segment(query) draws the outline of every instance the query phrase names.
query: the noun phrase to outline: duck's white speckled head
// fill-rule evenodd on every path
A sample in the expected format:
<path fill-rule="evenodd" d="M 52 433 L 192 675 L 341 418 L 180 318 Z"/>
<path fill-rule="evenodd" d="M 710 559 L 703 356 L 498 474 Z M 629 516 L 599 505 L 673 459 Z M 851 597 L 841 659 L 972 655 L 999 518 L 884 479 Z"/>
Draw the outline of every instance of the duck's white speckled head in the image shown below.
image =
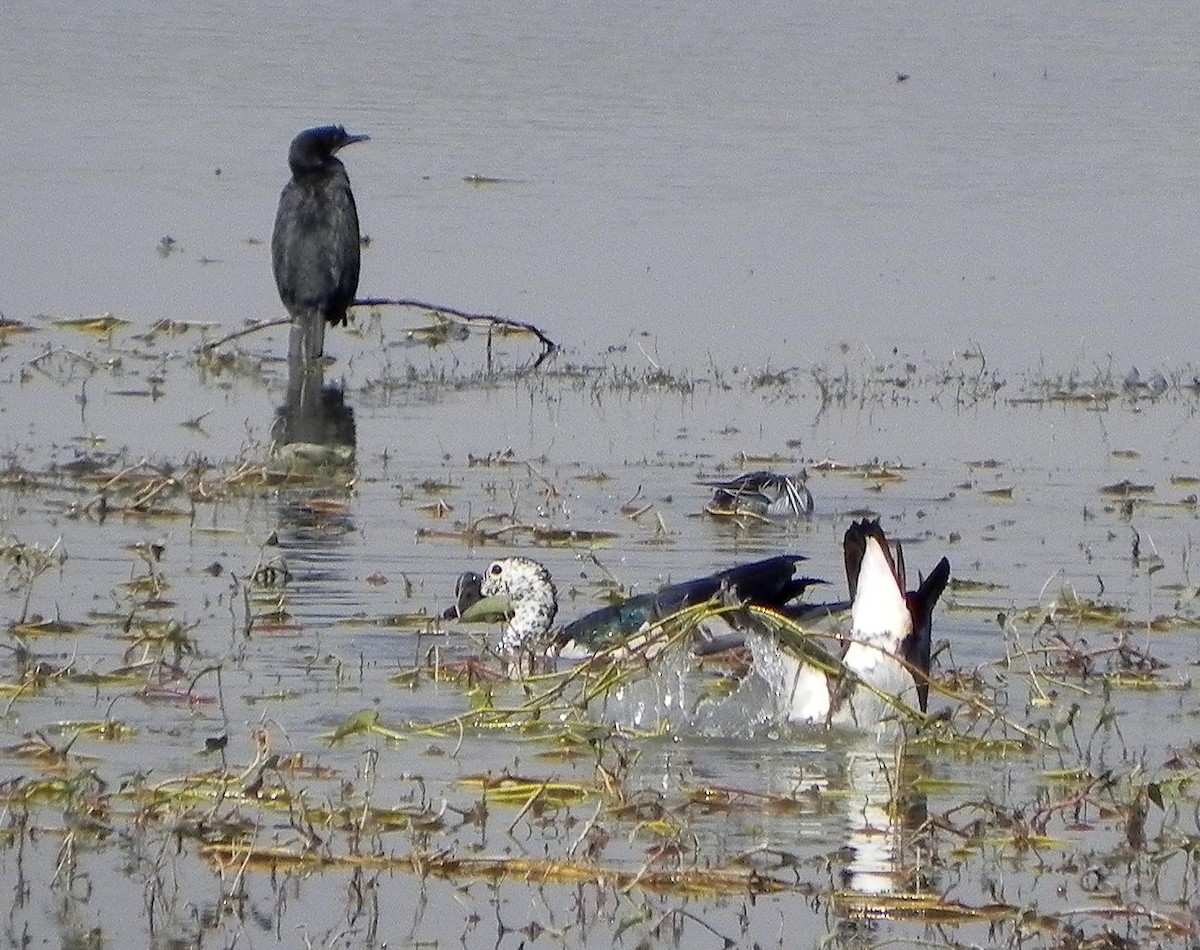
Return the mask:
<path fill-rule="evenodd" d="M 487 569 L 484 575 L 481 591 L 484 597 L 503 596 L 510 600 L 512 616 L 501 638 L 500 649 L 504 655 L 514 655 L 537 645 L 549 630 L 557 611 L 557 593 L 549 572 L 543 565 L 531 559 L 520 557 L 509 557 L 496 560 Z"/>

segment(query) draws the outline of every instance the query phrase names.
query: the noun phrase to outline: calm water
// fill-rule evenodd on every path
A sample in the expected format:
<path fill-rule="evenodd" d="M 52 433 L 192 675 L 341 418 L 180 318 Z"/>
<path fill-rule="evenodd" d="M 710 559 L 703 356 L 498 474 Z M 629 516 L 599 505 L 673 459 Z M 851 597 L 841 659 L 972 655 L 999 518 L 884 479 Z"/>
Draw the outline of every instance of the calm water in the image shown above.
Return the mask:
<path fill-rule="evenodd" d="M 1191 92 L 1200 82 L 1200 13 L 1174 5 L 1021 5 L 901 3 L 870 11 L 759 3 L 705 11 L 688 4 L 592 5 L 356 4 L 332 17 L 324 7 L 217 3 L 168 13 L 121 6 L 21 5 L 4 15 L 5 85 L 1 248 L 7 275 L 0 310 L 10 318 L 112 311 L 138 321 L 166 315 L 230 324 L 280 313 L 261 241 L 268 237 L 289 138 L 305 125 L 337 120 L 374 137 L 347 156 L 371 246 L 361 291 L 528 317 L 570 346 L 592 350 L 646 330 L 660 359 L 686 364 L 708 359 L 802 365 L 838 342 L 879 353 L 894 345 L 943 357 L 976 344 L 992 359 L 1022 367 L 1037 360 L 1161 364 L 1193 343 L 1199 124 Z M 152 249 L 166 233 L 182 243 L 185 254 L 160 262 Z M 480 189 L 461 181 L 474 173 L 517 183 Z"/>
<path fill-rule="evenodd" d="M 594 782 L 594 763 L 493 734 L 326 743 L 336 724 L 364 707 L 396 726 L 454 715 L 465 703 L 456 686 L 401 687 L 387 679 L 436 644 L 453 657 L 475 651 L 462 632 L 435 640 L 376 624 L 395 614 L 441 610 L 458 573 L 511 549 L 426 534 L 503 512 L 525 525 L 614 531 L 607 546 L 536 547 L 524 533 L 511 544 L 551 565 L 571 615 L 591 605 L 601 567 L 639 590 L 766 552 L 803 551 L 840 594 L 839 539 L 852 512 L 870 508 L 906 543 L 911 571 L 950 556 L 956 577 L 999 586 L 950 596 L 935 631 L 953 644 L 943 668 L 992 671 L 1008 651 L 995 614 L 1051 604 L 1063 585 L 1127 610 L 1137 640 L 1187 680 L 1194 635 L 1148 636 L 1144 621 L 1163 613 L 1193 617 L 1195 524 L 1196 404 L 1190 383 L 1196 294 L 1198 16 L 1185 9 L 1070 4 L 1024 10 L 909 4 L 871 13 L 792 7 L 382 5 L 338 10 L 266 5 L 147 11 L 43 5 L 5 12 L 0 254 L 7 261 L 0 314 L 41 328 L 0 346 L 0 540 L 61 546 L 68 558 L 35 583 L 28 610 L 95 628 L 28 644 L 48 664 L 107 674 L 146 655 L 114 618 L 132 610 L 125 583 L 148 571 L 131 544 L 163 542 L 164 616 L 185 625 L 200 647 L 181 681 L 220 661 L 224 681 L 200 680 L 207 704 L 155 699 L 128 682 L 69 683 L 2 700 L 0 780 L 54 774 L 12 746 L 61 722 L 115 717 L 138 731 L 125 743 L 79 738 L 72 775 L 154 785 L 216 765 L 198 754 L 207 738 L 228 731 L 231 769 L 253 761 L 252 729 L 334 772 L 290 778 L 319 797 L 469 809 L 479 796 L 461 780 L 481 770 Z M 920 923 L 857 924 L 826 899 L 842 886 L 869 891 L 873 861 L 966 903 L 1086 904 L 1095 897 L 1065 859 L 1054 873 L 1012 862 L 1005 886 L 991 875 L 998 853 L 874 856 L 870 823 L 893 822 L 885 778 L 855 743 L 768 728 L 707 726 L 638 745 L 630 792 L 677 806 L 698 786 L 731 786 L 799 801 L 784 815 L 757 808 L 688 821 L 688 862 L 707 868 L 737 855 L 785 854 L 814 895 L 684 900 L 595 887 L 428 880 L 408 872 L 218 873 L 191 840 L 119 815 L 99 816 L 112 834 L 75 839 L 51 816 L 37 846 L 0 848 L 0 881 L 24 884 L 4 918 L 10 940 L 140 939 L 162 946 L 294 945 L 300 932 L 323 945 L 519 946 L 523 939 L 572 946 L 644 938 L 653 946 L 713 944 L 809 945 L 828 933 L 857 944 L 930 935 Z M 106 468 L 264 459 L 284 387 L 283 334 L 247 337 L 238 370 L 197 366 L 198 335 L 138 339 L 158 319 L 207 321 L 228 328 L 280 314 L 265 247 L 294 131 L 332 120 L 373 135 L 345 156 L 368 234 L 361 293 L 409 297 L 533 320 L 566 348 L 542 373 L 481 382 L 485 345 L 477 338 L 432 351 L 403 344 L 411 313 L 328 336 L 359 436 L 353 489 L 321 491 L 341 507 L 312 510 L 312 491 L 248 490 L 163 519 L 80 514 L 97 489 L 53 472 L 86 452 L 106 456 Z M 491 824 L 432 833 L 425 846 L 459 855 L 561 857 L 590 819 L 614 836 L 599 861 L 636 871 L 662 826 L 595 813 L 591 799 L 549 822 L 531 820 L 506 833 L 520 807 L 491 806 Z M 702 518 L 698 477 L 737 468 L 743 455 L 810 469 L 819 512 L 810 524 L 746 532 Z M 1089 766 L 1120 768 L 1141 756 L 1153 777 L 1190 733 L 1197 699 L 1192 689 L 1118 694 L 1122 738 Z M 1052 755 L 908 763 L 933 775 L 930 812 L 994 795 L 1012 810 L 1045 791 Z M 1161 399 L 1128 394 L 1090 406 L 1024 403 L 1060 375 L 1118 385 L 1133 364 L 1170 377 Z M 288 621 L 276 634 L 242 638 L 242 584 L 260 563 L 286 563 L 295 577 L 279 597 Z M 105 311 L 133 322 L 102 342 L 39 320 Z M 295 843 L 297 821 L 248 807 L 262 842 Z M 898 482 L 816 471 L 821 461 L 904 466 Z M 1059 855 L 1102 850 L 1120 827 L 1066 830 Z M 8 560 L 0 617 L 13 622 L 26 610 L 19 566 Z M 1155 489 L 1128 512 L 1100 490 L 1125 478 Z M 1014 720 L 1053 720 L 1063 709 L 1028 703 L 1025 683 L 1010 696 Z M 849 843 L 866 875 L 842 881 L 829 859 Z M 528 361 L 532 348 L 520 339 L 496 345 L 502 368 Z M 407 833 L 381 832 L 374 844 L 395 855 L 415 849 Z M 1111 630 L 1062 622 L 1068 635 L 1107 645 Z M 154 246 L 169 233 L 184 249 L 162 260 Z M 966 942 L 988 939 L 979 924 L 951 932 Z M 1035 609 L 1017 627 L 1027 641 L 1042 618 Z M 444 519 L 424 510 L 440 497 L 454 508 Z M 633 498 L 652 509 L 635 520 L 622 508 Z M 1103 695 L 1080 699 L 1094 724 Z M 816 380 L 847 392 L 824 403 Z M 131 930 L 129 906 L 154 912 Z M 756 386 L 760 369 L 791 372 Z M 469 186 L 472 173 L 506 180 Z"/>

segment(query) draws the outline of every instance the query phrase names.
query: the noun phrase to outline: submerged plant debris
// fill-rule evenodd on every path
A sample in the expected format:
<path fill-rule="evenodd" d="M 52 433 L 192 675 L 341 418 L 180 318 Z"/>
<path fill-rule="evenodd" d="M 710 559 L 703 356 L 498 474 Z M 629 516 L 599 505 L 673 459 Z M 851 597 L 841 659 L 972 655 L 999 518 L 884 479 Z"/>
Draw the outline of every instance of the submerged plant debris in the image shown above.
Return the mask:
<path fill-rule="evenodd" d="M 156 945 L 293 944 L 299 927 L 312 945 L 769 946 L 892 946 L 1144 947 L 1197 944 L 1194 802 L 1200 778 L 1193 635 L 1200 622 L 1193 565 L 1196 483 L 1186 453 L 1164 457 L 1146 426 L 1172 430 L 1197 412 L 1196 371 L 1007 374 L 972 353 L 939 366 L 918 357 L 828 359 L 803 369 L 677 368 L 617 350 L 591 358 L 558 350 L 533 369 L 545 334 L 460 333 L 441 319 L 381 345 L 330 332 L 330 348 L 360 346 L 335 379 L 292 380 L 268 331 L 204 348 L 214 328 L 161 322 L 147 330 L 110 316 L 1 322 L 0 613 L 6 632 L 0 655 L 0 868 L 22 899 L 8 913 L 7 934 L 93 947 L 120 939 L 121 909 L 142 908 L 141 941 Z M 750 653 L 698 660 L 688 647 L 697 624 L 751 618 L 759 634 L 840 676 L 838 620 L 811 629 L 770 612 L 709 603 L 669 618 L 620 651 L 515 677 L 490 650 L 496 617 L 470 624 L 443 618 L 459 574 L 513 550 L 552 560 L 564 622 L 601 602 L 767 553 L 802 552 L 820 601 L 845 597 L 838 538 L 848 519 L 870 512 L 904 543 L 910 571 L 947 553 L 956 575 L 935 617 L 930 710 L 893 709 L 903 741 L 781 723 Z M 711 491 L 696 480 L 772 466 L 805 471 L 816 503 L 812 519 L 703 518 Z"/>

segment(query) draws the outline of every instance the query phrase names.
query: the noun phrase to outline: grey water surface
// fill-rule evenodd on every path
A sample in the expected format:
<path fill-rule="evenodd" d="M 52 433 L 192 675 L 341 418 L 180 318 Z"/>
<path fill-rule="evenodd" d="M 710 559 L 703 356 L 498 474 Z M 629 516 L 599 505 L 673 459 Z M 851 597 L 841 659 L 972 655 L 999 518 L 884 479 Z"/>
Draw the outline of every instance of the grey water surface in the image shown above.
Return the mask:
<path fill-rule="evenodd" d="M 764 554 L 797 550 L 841 597 L 840 537 L 850 519 L 869 511 L 905 544 L 911 573 L 948 555 L 957 581 L 934 620 L 940 669 L 992 677 L 1048 628 L 1081 653 L 1132 643 L 1166 664 L 1162 689 L 1132 690 L 1047 672 L 1007 691 L 1005 715 L 1056 744 L 1036 751 L 918 757 L 930 814 L 990 801 L 1007 815 L 1058 814 L 1055 769 L 1166 781 L 1192 744 L 1197 436 L 1195 377 L 1200 14 L 1183 5 L 1057 4 L 467 4 L 16 5 L 3 13 L 0 161 L 0 315 L 35 331 L 0 338 L 0 541 L 55 552 L 54 568 L 25 584 L 26 562 L 6 554 L 0 777 L 6 792 L 0 863 L 6 940 L 72 946 L 792 946 L 990 939 L 987 923 L 852 914 L 834 895 L 923 890 L 975 908 L 1004 902 L 1062 914 L 1095 935 L 1134 887 L 1096 888 L 1096 865 L 1127 832 L 1116 809 L 1062 820 L 1041 864 L 983 834 L 920 853 L 894 806 L 896 775 L 858 741 L 728 716 L 627 740 L 630 799 L 667 805 L 623 814 L 597 797 L 543 815 L 493 803 L 485 825 L 450 821 L 480 798 L 467 779 L 483 771 L 593 784 L 596 766 L 505 734 L 425 735 L 408 727 L 460 714 L 469 701 L 457 684 L 393 681 L 436 648 L 455 660 L 480 652 L 470 631 L 434 624 L 461 571 L 514 551 L 543 559 L 558 578 L 565 620 L 597 603 L 597 581 L 609 576 L 638 591 Z M 670 844 L 693 871 L 755 861 L 795 880 L 786 894 L 692 896 L 620 886 L 338 867 L 266 871 L 219 864 L 189 831 L 97 810 L 94 828 L 42 806 L 30 839 L 15 789 L 56 772 L 17 748 L 29 736 L 108 717 L 135 730 L 124 742 L 80 734 L 67 775 L 85 792 L 170 785 L 219 763 L 199 750 L 225 733 L 231 769 L 253 762 L 255 729 L 314 769 L 290 780 L 323 800 L 428 808 L 448 831 L 379 830 L 363 851 L 562 860 L 592 830 L 600 866 L 635 872 Z M 236 340 L 231 364 L 199 359 L 200 342 L 282 314 L 266 247 L 293 133 L 326 121 L 372 136 L 344 153 L 366 235 L 360 296 L 408 297 L 533 322 L 563 348 L 535 371 L 530 339 L 471 336 L 432 349 L 409 337 L 421 316 L 387 308 L 327 334 L 328 372 L 355 413 L 355 460 L 340 483 L 220 489 L 239 465 L 264 463 L 287 388 L 283 328 Z M 800 524 L 739 526 L 704 517 L 700 478 L 765 466 L 807 470 L 818 512 Z M 173 689 L 199 675 L 197 698 L 150 692 L 108 675 L 151 654 L 120 622 L 148 573 L 166 582 L 156 616 L 176 620 L 196 643 Z M 165 517 L 96 513 L 106 477 L 211 466 L 211 483 Z M 244 637 L 245 591 L 260 568 L 286 568 L 278 624 Z M 487 515 L 549 530 L 612 532 L 605 542 L 541 543 L 525 529 L 473 544 L 462 528 Z M 1195 918 L 1186 862 L 1164 856 L 1149 908 Z M 256 842 L 295 848 L 316 820 L 245 806 Z M 693 789 L 736 788 L 793 806 L 695 813 Z M 363 708 L 405 732 L 404 741 L 328 735 Z M 21 688 L 31 658 L 96 680 Z M 1120 622 L 1073 620 L 1063 592 L 1117 607 Z M 104 312 L 129 323 L 96 338 L 53 321 Z M 17 622 L 35 616 L 88 626 L 77 634 L 20 635 Z M 161 320 L 211 324 L 205 331 L 147 333 Z M 87 482 L 70 467 L 95 461 L 105 477 Z M 390 627 L 387 619 L 413 612 L 430 622 Z M 1113 927 L 1132 937 L 1150 912 Z"/>
<path fill-rule="evenodd" d="M 1023 367 L 1038 361 L 1158 365 L 1194 342 L 1198 124 L 1193 98 L 1200 14 L 1172 4 L 1134 8 L 1080 3 L 1025 5 L 902 3 L 842 10 L 809 3 L 700 7 L 690 4 L 358 4 L 333 12 L 317 5 L 220 3 L 169 10 L 122 5 L 22 4 L 4 14 L 5 95 L 0 250 L 8 277 L 0 310 L 13 319 L 44 312 L 71 316 L 109 310 L 131 319 L 205 319 L 226 325 L 279 314 L 264 244 L 285 173 L 286 143 L 298 128 L 333 120 L 373 135 L 372 143 L 347 155 L 371 248 L 364 262 L 363 294 L 412 297 L 531 319 L 571 346 L 604 347 L 643 330 L 657 359 L 684 366 L 708 359 L 792 366 L 841 343 L 879 353 L 895 345 L 940 356 L 977 346 L 991 359 Z M 185 253 L 161 262 L 152 249 L 167 234 Z M 491 187 L 463 183 L 471 174 L 510 181 Z"/>

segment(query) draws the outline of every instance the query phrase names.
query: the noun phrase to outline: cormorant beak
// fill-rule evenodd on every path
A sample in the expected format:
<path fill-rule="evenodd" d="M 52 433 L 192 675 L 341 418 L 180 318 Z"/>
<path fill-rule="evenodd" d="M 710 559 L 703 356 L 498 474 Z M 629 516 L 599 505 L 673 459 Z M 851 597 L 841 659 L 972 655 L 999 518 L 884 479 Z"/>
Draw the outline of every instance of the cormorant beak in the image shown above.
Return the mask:
<path fill-rule="evenodd" d="M 346 134 L 345 139 L 336 147 L 335 152 L 349 145 L 365 141 L 369 141 L 370 137 L 365 134 Z"/>

